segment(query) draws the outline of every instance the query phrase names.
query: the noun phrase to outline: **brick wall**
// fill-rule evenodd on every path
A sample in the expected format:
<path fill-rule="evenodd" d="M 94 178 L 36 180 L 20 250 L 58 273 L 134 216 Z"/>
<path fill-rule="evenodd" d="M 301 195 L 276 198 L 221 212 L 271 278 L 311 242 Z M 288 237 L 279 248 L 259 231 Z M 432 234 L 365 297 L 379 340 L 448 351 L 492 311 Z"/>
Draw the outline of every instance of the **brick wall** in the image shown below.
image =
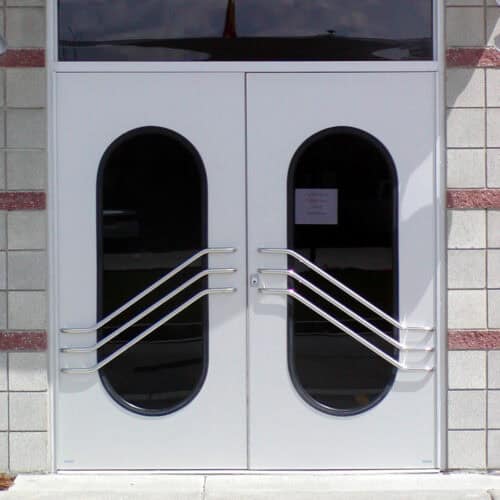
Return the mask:
<path fill-rule="evenodd" d="M 46 180 L 46 75 L 44 67 L 45 25 L 45 11 L 43 1 L 33 0 L 4 0 L 0 7 L 0 27 L 8 40 L 9 50 L 0 60 L 0 470 L 25 471 L 48 470 L 47 423 L 47 385 L 46 322 L 47 313 L 46 276 L 47 271 L 45 194 Z"/>
<path fill-rule="evenodd" d="M 449 374 L 449 468 L 500 469 L 500 350 L 500 323 L 500 53 L 494 44 L 500 44 L 500 9 L 495 0 L 447 0 L 446 34 L 448 45 L 447 96 L 447 167 L 449 216 L 448 239 L 448 274 Z"/>

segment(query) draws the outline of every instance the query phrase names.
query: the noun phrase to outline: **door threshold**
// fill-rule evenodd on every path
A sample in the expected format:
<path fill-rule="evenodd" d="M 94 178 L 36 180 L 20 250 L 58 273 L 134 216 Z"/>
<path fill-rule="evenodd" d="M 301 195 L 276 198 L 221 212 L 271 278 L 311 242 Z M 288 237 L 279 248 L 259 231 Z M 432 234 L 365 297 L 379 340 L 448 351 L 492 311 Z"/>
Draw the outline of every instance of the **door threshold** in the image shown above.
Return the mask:
<path fill-rule="evenodd" d="M 437 474 L 446 472 L 439 469 L 341 469 L 329 470 L 325 469 L 291 470 L 283 469 L 279 470 L 235 469 L 207 469 L 185 470 L 160 470 L 138 469 L 131 469 L 113 470 L 107 469 L 105 470 L 58 470 L 54 473 L 61 475 L 134 475 L 142 476 L 143 475 L 235 475 L 239 476 L 252 475 L 349 475 L 391 475 L 396 474 L 400 475 L 431 474 Z"/>

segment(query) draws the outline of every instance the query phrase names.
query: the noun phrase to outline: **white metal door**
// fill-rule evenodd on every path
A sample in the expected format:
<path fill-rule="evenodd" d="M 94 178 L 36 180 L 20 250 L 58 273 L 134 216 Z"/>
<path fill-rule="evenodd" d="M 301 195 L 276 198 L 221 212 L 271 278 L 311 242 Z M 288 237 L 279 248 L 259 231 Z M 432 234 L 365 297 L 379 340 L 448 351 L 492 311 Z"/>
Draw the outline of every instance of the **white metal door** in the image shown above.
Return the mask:
<path fill-rule="evenodd" d="M 433 351 L 402 350 L 391 358 L 401 365 L 395 369 L 395 379 L 375 404 L 356 412 L 329 412 L 313 406 L 298 390 L 293 382 L 287 352 L 290 347 L 287 331 L 291 304 L 297 302 L 297 295 L 286 298 L 282 293 L 296 284 L 277 271 L 300 265 L 291 253 L 285 254 L 289 240 L 287 233 L 294 224 L 316 224 L 325 231 L 341 223 L 347 214 L 336 205 L 344 194 L 341 189 L 328 189 L 318 194 L 325 197 L 319 211 L 303 215 L 305 222 L 297 219 L 299 211 L 308 212 L 307 201 L 297 201 L 296 186 L 290 185 L 290 169 L 299 148 L 315 134 L 340 127 L 366 134 L 382 145 L 395 167 L 397 218 L 394 229 L 398 235 L 396 260 L 399 271 L 397 283 L 400 322 L 418 329 L 400 330 L 400 343 L 425 349 L 435 343 L 433 327 L 435 320 L 435 226 L 434 219 L 435 77 L 432 73 L 355 74 L 247 74 L 248 228 L 248 270 L 256 276 L 249 293 L 249 423 L 250 469 L 326 469 L 431 468 L 436 466 L 435 376 Z M 321 257 L 320 247 L 315 257 L 304 256 L 318 264 L 319 268 L 308 267 L 313 275 L 329 267 L 328 258 L 355 261 L 345 266 L 356 267 L 356 257 L 352 249 Z M 326 312 L 335 318 L 338 309 L 325 301 L 325 297 L 315 294 L 316 313 Z M 359 190 L 367 189 L 362 167 L 371 168 L 368 163 L 359 167 Z M 356 377 L 356 359 L 352 360 L 347 379 Z M 378 249 L 374 247 L 371 266 L 376 270 Z M 369 398 L 369 389 L 362 389 L 355 398 Z M 291 222 L 290 203 L 295 203 L 295 219 Z M 332 150 L 332 167 L 339 151 Z M 335 334 L 339 342 L 348 334 Z M 357 210 L 356 194 L 351 206 Z M 311 169 L 319 158 L 311 158 Z M 417 366 L 418 372 L 404 369 Z M 263 247 L 276 250 L 263 253 Z"/>
<path fill-rule="evenodd" d="M 208 370 L 201 389 L 188 404 L 165 415 L 148 415 L 130 411 L 111 397 L 94 367 L 103 360 L 95 352 L 77 353 L 74 348 L 96 345 L 97 333 L 58 333 L 59 348 L 73 348 L 59 354 L 57 404 L 57 466 L 61 469 L 329 469 L 429 468 L 436 467 L 435 371 L 433 350 L 436 332 L 428 331 L 435 323 L 434 146 L 434 73 L 338 74 L 132 74 L 61 74 L 57 76 L 58 286 L 58 330 L 93 326 L 98 316 L 97 190 L 100 164 L 111 144 L 131 131 L 151 126 L 171 131 L 187 140 L 199 154 L 207 176 L 208 248 L 208 269 L 236 269 L 236 273 L 211 274 L 207 281 L 209 289 L 237 289 L 232 293 L 209 296 Z M 329 274 L 328 255 L 306 253 L 300 247 L 290 248 L 291 219 L 289 199 L 308 194 L 290 184 L 290 169 L 303 145 L 326 130 L 355 130 L 378 141 L 395 166 L 397 219 L 391 233 L 397 236 L 397 319 L 406 326 L 392 342 L 399 347 L 391 354 L 374 352 L 371 339 L 366 351 L 382 357 L 395 368 L 394 378 L 378 401 L 352 414 L 324 411 L 301 394 L 289 366 L 290 344 L 288 331 L 298 297 L 282 295 L 304 274 L 286 274 L 287 268 L 302 269 Z M 329 227 L 342 221 L 336 199 L 344 194 L 326 185 L 326 221 L 313 221 L 318 214 L 308 213 L 300 223 Z M 338 318 L 328 283 L 311 305 L 320 319 Z M 174 269 L 192 256 L 181 252 L 172 256 Z M 370 260 L 377 270 L 384 258 L 376 247 Z M 350 249 L 333 256 L 355 262 Z M 216 249 L 235 247 L 234 254 Z M 359 393 L 360 405 L 369 392 Z M 183 205 L 174 208 L 182 215 Z"/>
<path fill-rule="evenodd" d="M 58 233 L 58 319 L 57 332 L 59 348 L 74 348 L 58 355 L 56 418 L 57 468 L 62 469 L 182 469 L 246 468 L 246 312 L 244 171 L 244 78 L 242 74 L 98 74 L 61 73 L 56 78 L 57 113 L 56 117 L 57 139 Z M 98 361 L 95 350 L 87 353 L 74 352 L 75 347 L 92 346 L 96 341 L 96 333 L 60 333 L 61 329 L 89 327 L 96 323 L 97 279 L 96 193 L 98 186 L 99 166 L 107 149 L 117 138 L 142 127 L 156 127 L 170 131 L 189 143 L 198 153 L 206 173 L 208 192 L 208 248 L 234 247 L 236 252 L 215 252 L 208 255 L 208 268 L 234 268 L 236 272 L 219 275 L 215 273 L 206 279 L 207 287 L 224 291 L 234 287 L 235 292 L 209 295 L 208 361 L 205 378 L 200 390 L 188 404 L 165 415 L 147 415 L 132 411 L 117 403 L 104 388 L 94 364 Z M 180 217 L 190 204 L 196 202 L 188 196 L 165 217 Z M 173 269 L 192 256 L 183 252 L 167 256 Z M 167 158 L 157 168 L 185 168 L 183 164 L 176 166 Z M 129 223 L 122 231 L 136 231 Z M 175 187 L 165 186 L 169 193 L 175 193 Z M 91 367 L 81 373 L 70 370 Z M 170 227 L 165 223 L 165 234 Z"/>

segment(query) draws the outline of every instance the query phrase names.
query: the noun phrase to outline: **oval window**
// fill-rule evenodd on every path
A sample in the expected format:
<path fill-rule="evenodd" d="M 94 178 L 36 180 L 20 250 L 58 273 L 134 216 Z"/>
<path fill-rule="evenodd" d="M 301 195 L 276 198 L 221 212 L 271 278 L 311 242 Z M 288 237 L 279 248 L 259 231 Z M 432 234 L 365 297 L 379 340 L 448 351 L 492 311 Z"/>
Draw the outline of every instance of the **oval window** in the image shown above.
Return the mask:
<path fill-rule="evenodd" d="M 398 318 L 398 234 L 397 173 L 390 154 L 376 138 L 356 128 L 337 127 L 317 133 L 302 145 L 293 157 L 288 180 L 288 247 L 298 252 L 391 316 Z M 289 367 L 295 386 L 304 399 L 322 411 L 338 415 L 351 415 L 364 411 L 378 403 L 390 389 L 397 373 L 393 366 L 303 305 L 289 298 Z M 400 336 L 398 331 L 310 270 L 290 258 L 289 267 L 396 340 Z M 291 281 L 289 286 L 392 357 L 398 359 L 397 351 L 366 328 L 297 282 Z"/>
<path fill-rule="evenodd" d="M 105 317 L 198 251 L 207 247 L 207 179 L 200 156 L 188 141 L 172 131 L 155 127 L 147 127 L 132 131 L 119 138 L 108 148 L 101 162 L 97 187 L 98 247 L 98 318 Z M 204 298 L 161 326 L 100 370 L 101 380 L 112 397 L 121 405 L 135 412 L 146 415 L 163 415 L 184 406 L 195 397 L 204 381 L 208 360 L 208 305 Z M 207 286 L 206 280 L 201 280 L 139 321 L 98 350 L 99 362 L 109 356 Z M 201 259 L 142 299 L 99 330 L 97 338 L 102 339 L 207 266 L 205 260 Z"/>

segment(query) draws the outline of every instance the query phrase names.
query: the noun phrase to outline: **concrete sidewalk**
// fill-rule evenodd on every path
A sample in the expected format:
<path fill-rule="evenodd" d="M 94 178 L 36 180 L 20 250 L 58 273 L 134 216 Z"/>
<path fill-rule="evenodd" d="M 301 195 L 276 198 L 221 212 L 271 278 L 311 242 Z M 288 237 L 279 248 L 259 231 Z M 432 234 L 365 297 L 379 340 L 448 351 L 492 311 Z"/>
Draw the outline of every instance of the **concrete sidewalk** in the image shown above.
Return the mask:
<path fill-rule="evenodd" d="M 462 473 L 438 474 L 313 474 L 228 474 L 200 475 L 131 474 L 103 475 L 88 474 L 76 475 L 22 475 L 17 478 L 14 487 L 5 492 L 0 492 L 0 500 L 119 500 L 141 499 L 146 500 L 240 500 L 272 500 L 408 500 L 500 500 L 500 474 L 466 474 Z"/>

